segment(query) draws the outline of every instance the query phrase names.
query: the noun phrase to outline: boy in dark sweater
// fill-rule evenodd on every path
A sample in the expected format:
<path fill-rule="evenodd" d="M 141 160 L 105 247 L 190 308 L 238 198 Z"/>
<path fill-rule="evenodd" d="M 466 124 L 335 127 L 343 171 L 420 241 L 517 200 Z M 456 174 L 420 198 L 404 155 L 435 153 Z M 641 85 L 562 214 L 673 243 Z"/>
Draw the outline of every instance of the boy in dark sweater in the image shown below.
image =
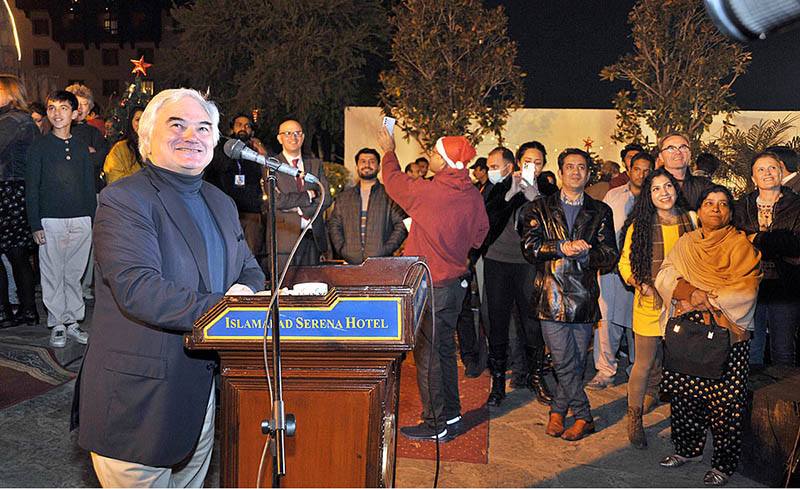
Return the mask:
<path fill-rule="evenodd" d="M 64 347 L 68 337 L 86 345 L 89 335 L 76 324 L 83 320 L 85 307 L 82 295 L 80 280 L 88 260 L 91 240 L 91 226 L 96 206 L 94 191 L 93 170 L 88 145 L 71 135 L 71 123 L 78 115 L 78 99 L 72 94 L 63 90 L 50 93 L 47 102 L 47 117 L 53 127 L 52 132 L 39 138 L 31 146 L 26 157 L 26 203 L 28 217 L 36 244 L 40 246 L 39 253 L 43 302 L 48 312 L 48 327 L 52 329 L 50 343 L 54 347 Z"/>

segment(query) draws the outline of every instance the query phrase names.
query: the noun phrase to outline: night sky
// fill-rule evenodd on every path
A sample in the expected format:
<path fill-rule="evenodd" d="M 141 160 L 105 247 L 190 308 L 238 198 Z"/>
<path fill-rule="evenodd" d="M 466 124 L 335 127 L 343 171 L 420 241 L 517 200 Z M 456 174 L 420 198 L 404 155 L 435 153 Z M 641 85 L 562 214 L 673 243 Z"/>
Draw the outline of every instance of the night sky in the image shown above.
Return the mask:
<path fill-rule="evenodd" d="M 627 17 L 635 0 L 484 0 L 485 7 L 504 6 L 509 19 L 509 34 L 518 44 L 518 63 L 526 74 L 526 107 L 585 108 L 610 108 L 614 94 L 627 84 L 601 81 L 598 74 L 604 66 L 614 63 L 620 55 L 633 49 Z M 749 49 L 754 55 L 746 74 L 734 83 L 735 101 L 743 110 L 800 110 L 800 27 L 786 32 L 772 35 L 765 41 L 750 44 Z"/>

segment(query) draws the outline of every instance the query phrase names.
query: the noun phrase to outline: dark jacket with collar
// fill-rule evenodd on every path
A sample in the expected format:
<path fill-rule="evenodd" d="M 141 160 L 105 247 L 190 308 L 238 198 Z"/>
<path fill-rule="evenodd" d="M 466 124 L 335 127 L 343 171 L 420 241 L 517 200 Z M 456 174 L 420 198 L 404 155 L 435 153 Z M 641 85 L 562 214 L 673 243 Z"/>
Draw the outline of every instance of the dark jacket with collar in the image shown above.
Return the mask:
<path fill-rule="evenodd" d="M 261 165 L 247 160 L 234 160 L 225 155 L 220 144 L 216 148 L 214 158 L 209 166 L 205 170 L 203 178 L 216 186 L 233 199 L 239 212 L 260 214 L 262 203 L 262 189 L 261 185 L 262 169 Z M 240 186 L 235 184 L 236 175 L 244 175 L 246 185 Z"/>
<path fill-rule="evenodd" d="M 493 185 L 489 192 L 488 196 L 484 196 L 485 205 L 489 223 L 489 230 L 485 239 L 482 245 L 477 251 L 479 256 L 485 255 L 488 249 L 500 236 L 503 232 L 508 222 L 515 210 L 527 202 L 524 194 L 520 192 L 513 196 L 510 201 L 506 201 L 505 196 L 510 189 L 512 184 L 513 176 L 509 174 L 503 181 Z"/>
<path fill-rule="evenodd" d="M 784 258 L 796 259 L 800 257 L 800 197 L 786 187 L 781 187 L 782 195 L 773 208 L 772 224 L 768 231 L 760 231 L 758 216 L 757 198 L 759 194 L 757 190 L 741 197 L 735 204 L 733 217 L 735 226 L 749 235 L 755 234 L 753 244 L 762 254 L 762 259 L 773 261 L 781 278 L 787 281 L 800 279 L 800 266 L 789 263 Z"/>
<path fill-rule="evenodd" d="M 408 234 L 402 221 L 406 216 L 400 207 L 387 196 L 384 186 L 379 181 L 372 185 L 368 204 L 365 236 L 363 246 L 361 240 L 361 214 L 362 204 L 360 183 L 337 194 L 334 207 L 328 223 L 331 242 L 335 251 L 350 264 L 362 264 L 367 257 L 390 256 L 400 247 Z"/>
<path fill-rule="evenodd" d="M 93 239 L 96 262 L 96 299 L 91 336 L 76 386 L 72 425 L 79 424 L 78 442 L 81 447 L 104 456 L 152 466 L 170 466 L 182 461 L 191 451 L 201 431 L 215 368 L 215 356 L 184 350 L 183 334 L 192 330 L 193 323 L 222 299 L 223 293 L 208 293 L 210 280 L 204 240 L 179 192 L 147 163 L 143 170 L 108 187 L 100 194 Z M 233 201 L 213 185 L 203 182 L 200 192 L 217 224 L 226 250 L 225 288 L 239 282 L 257 291 L 263 290 L 265 277 L 247 246 Z"/>
<path fill-rule="evenodd" d="M 571 233 L 568 229 L 567 221 L 561 205 L 561 192 L 535 200 L 524 208 L 518 223 L 522 238 L 523 254 L 528 261 L 537 265 L 538 272 L 535 281 L 532 305 L 538 312 L 538 319 L 572 323 L 591 323 L 600 320 L 601 316 L 598 304 L 599 290 L 597 275 L 598 270 L 608 268 L 617 261 L 619 255 L 615 237 L 612 212 L 609 206 L 584 194 L 584 202 L 575 219 Z M 575 259 L 563 258 L 559 252 L 559 242 L 584 239 L 592 247 L 585 263 Z"/>
<path fill-rule="evenodd" d="M 332 200 L 329 183 L 326 177 L 322 161 L 303 154 L 303 167 L 305 172 L 316 176 L 322 185 L 322 192 L 316 185 L 303 182 L 299 191 L 294 177 L 281 173 L 277 173 L 276 198 L 276 226 L 278 255 L 288 255 L 301 231 L 301 217 L 294 209 L 300 207 L 304 217 L 309 219 L 313 216 L 320 199 L 324 200 L 318 217 L 312 224 L 312 234 L 319 253 L 328 251 L 327 232 L 323 216 L 326 209 L 330 207 Z M 266 229 L 270 230 L 269 217 L 269 201 L 263 201 L 262 211 L 266 216 Z M 318 193 L 312 201 L 306 191 L 314 189 Z M 281 162 L 288 164 L 282 152 L 275 157 Z M 266 168 L 262 168 L 262 177 L 266 183 L 267 172 Z M 267 250 L 271 254 L 269 238 L 266 240 Z"/>

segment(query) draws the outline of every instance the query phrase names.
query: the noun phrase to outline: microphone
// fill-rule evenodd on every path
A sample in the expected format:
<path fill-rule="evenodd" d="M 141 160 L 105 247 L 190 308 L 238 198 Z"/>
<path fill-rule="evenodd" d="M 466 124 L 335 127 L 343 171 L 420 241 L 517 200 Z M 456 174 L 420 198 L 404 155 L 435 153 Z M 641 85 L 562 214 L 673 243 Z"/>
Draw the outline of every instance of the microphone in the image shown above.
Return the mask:
<path fill-rule="evenodd" d="M 273 157 L 267 157 L 249 148 L 241 140 L 230 138 L 224 145 L 223 152 L 230 158 L 236 160 L 245 160 L 250 161 L 296 178 L 301 178 L 306 182 L 314 184 L 319 183 L 319 179 L 315 175 L 305 172 L 286 163 L 284 163 Z"/>
<path fill-rule="evenodd" d="M 800 21 L 800 2 L 793 0 L 704 0 L 705 8 L 714 23 L 725 35 L 740 41 L 748 41 L 758 39 L 764 40 L 769 33 L 781 30 L 791 24 Z"/>

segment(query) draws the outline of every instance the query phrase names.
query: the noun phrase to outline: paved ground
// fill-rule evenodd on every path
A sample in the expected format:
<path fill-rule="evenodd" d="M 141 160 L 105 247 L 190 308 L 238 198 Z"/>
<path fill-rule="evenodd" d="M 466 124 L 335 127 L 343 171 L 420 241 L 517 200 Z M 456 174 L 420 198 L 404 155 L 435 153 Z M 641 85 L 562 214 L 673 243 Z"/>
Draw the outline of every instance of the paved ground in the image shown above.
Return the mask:
<path fill-rule="evenodd" d="M 650 447 L 642 452 L 628 446 L 625 431 L 625 384 L 589 393 L 598 432 L 576 443 L 550 438 L 543 433 L 548 414 L 547 408 L 535 402 L 528 391 L 511 391 L 502 406 L 491 411 L 488 465 L 452 462 L 441 463 L 439 487 L 701 487 L 703 474 L 709 469 L 710 443 L 703 463 L 670 470 L 657 466 L 660 458 L 673 452 L 669 438 L 669 407 L 663 404 L 644 418 Z M 0 445 L 3 449 L 3 461 L 0 465 L 0 487 L 99 487 L 88 454 L 76 445 L 76 434 L 67 430 L 74 380 L 41 396 L 0 411 Z M 434 477 L 434 464 L 431 460 L 398 459 L 396 485 L 400 487 L 431 487 Z M 47 344 L 48 335 L 45 325 L 0 330 L 0 339 L 21 338 L 30 343 Z M 83 350 L 73 343 L 57 353 L 63 363 L 75 366 Z M 760 485 L 736 473 L 729 483 L 730 487 L 755 487 Z M 206 486 L 219 486 L 218 459 L 215 454 Z M 91 324 L 88 320 L 83 327 L 91 332 Z"/>

